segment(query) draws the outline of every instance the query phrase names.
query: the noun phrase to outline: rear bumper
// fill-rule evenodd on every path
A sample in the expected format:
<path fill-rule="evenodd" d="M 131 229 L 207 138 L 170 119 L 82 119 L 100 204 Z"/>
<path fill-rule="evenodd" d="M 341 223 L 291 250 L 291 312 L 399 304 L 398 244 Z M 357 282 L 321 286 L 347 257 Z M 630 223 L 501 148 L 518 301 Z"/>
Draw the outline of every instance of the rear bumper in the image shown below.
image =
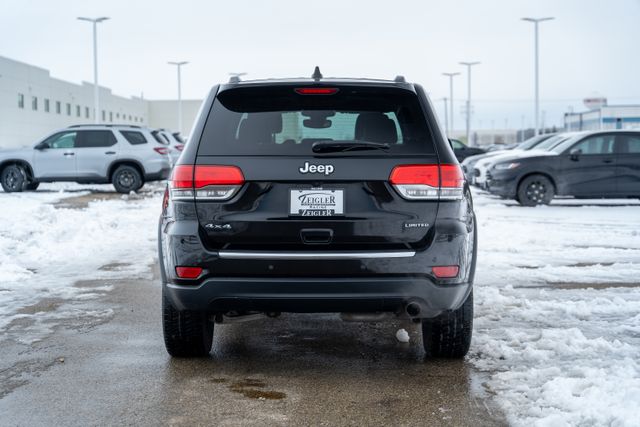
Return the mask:
<path fill-rule="evenodd" d="M 223 313 L 232 310 L 242 311 L 281 312 L 394 312 L 406 318 L 405 309 L 408 303 L 417 303 L 420 307 L 419 317 L 434 317 L 446 310 L 458 308 L 465 300 L 471 289 L 471 284 L 438 285 L 428 278 L 386 277 L 340 278 L 275 278 L 235 277 L 233 278 L 211 278 L 195 286 L 171 284 L 165 284 L 165 294 L 177 309 L 184 310 L 194 310 Z"/>

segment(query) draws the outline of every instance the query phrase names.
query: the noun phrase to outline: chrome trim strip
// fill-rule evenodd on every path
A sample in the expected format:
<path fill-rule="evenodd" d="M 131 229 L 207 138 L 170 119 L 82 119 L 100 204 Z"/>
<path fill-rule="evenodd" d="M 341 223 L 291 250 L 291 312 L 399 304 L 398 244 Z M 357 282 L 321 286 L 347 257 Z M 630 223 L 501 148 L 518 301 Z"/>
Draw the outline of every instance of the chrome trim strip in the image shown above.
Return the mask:
<path fill-rule="evenodd" d="M 411 257 L 415 255 L 415 251 L 397 251 L 375 252 L 324 252 L 320 251 L 300 252 L 274 252 L 222 250 L 218 252 L 219 257 L 223 259 L 253 259 L 276 260 L 324 259 L 361 259 L 398 258 Z"/>

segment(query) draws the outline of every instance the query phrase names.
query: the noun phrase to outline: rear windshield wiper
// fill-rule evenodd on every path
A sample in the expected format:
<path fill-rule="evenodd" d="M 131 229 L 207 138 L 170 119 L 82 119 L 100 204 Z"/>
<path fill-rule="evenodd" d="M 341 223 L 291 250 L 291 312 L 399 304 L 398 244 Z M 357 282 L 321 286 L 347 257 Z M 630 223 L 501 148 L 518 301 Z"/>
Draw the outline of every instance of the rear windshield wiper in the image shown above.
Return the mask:
<path fill-rule="evenodd" d="M 339 152 L 369 150 L 374 150 L 379 149 L 384 151 L 389 150 L 390 147 L 388 143 L 381 143 L 358 140 L 350 140 L 338 141 L 335 140 L 331 141 L 319 141 L 312 144 L 312 151 L 316 153 Z"/>

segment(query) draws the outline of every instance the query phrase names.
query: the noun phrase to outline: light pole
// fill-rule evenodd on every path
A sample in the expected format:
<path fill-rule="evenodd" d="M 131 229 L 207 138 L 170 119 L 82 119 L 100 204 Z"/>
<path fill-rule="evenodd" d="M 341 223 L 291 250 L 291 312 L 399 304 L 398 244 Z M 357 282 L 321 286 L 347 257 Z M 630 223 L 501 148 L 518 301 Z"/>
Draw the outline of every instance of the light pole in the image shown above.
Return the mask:
<path fill-rule="evenodd" d="M 526 17 L 521 20 L 534 23 L 535 33 L 535 61 L 534 65 L 535 83 L 535 102 L 534 100 L 535 108 L 535 121 L 534 123 L 535 131 L 534 135 L 539 135 L 540 126 L 539 119 L 539 43 L 538 39 L 539 29 L 539 23 L 542 22 L 554 19 L 553 17 L 537 18 L 532 18 Z"/>
<path fill-rule="evenodd" d="M 178 127 L 177 131 L 182 133 L 182 109 L 181 86 L 181 66 L 188 64 L 188 61 L 182 61 L 178 62 L 168 62 L 168 64 L 177 66 L 177 71 L 178 93 Z"/>
<path fill-rule="evenodd" d="M 445 98 L 442 98 L 444 102 L 444 110 L 445 124 L 445 128 L 447 132 L 448 135 L 449 133 L 449 123 L 448 114 L 447 101 L 447 97 L 443 97 Z M 448 137 L 451 137 L 449 134 Z"/>
<path fill-rule="evenodd" d="M 460 74 L 459 72 L 454 72 L 456 73 L 441 73 L 445 76 L 449 76 L 450 95 L 449 99 L 450 105 L 449 103 L 450 112 L 449 117 L 450 115 L 450 126 L 449 133 L 451 133 L 454 129 L 454 118 L 453 85 L 453 77 L 456 76 Z"/>
<path fill-rule="evenodd" d="M 480 64 L 479 60 L 474 62 L 460 62 L 460 64 L 467 67 L 468 81 L 468 92 L 466 104 L 466 132 L 467 144 L 472 147 L 471 140 L 470 122 L 471 112 L 471 67 Z"/>
<path fill-rule="evenodd" d="M 92 18 L 82 17 L 77 17 L 78 20 L 90 22 L 93 24 L 93 42 L 94 64 L 94 120 L 95 124 L 100 123 L 99 110 L 99 97 L 98 74 L 97 45 L 97 24 L 110 19 L 107 17 Z"/>

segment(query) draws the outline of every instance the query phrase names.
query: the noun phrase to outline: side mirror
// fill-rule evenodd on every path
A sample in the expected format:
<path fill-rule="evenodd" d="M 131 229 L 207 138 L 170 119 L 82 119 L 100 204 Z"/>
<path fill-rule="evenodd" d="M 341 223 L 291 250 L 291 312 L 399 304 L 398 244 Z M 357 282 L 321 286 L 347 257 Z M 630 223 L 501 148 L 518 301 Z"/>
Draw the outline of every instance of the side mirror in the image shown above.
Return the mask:
<path fill-rule="evenodd" d="M 45 143 L 47 142 L 43 142 L 38 144 L 34 147 L 36 150 L 42 150 L 50 148 L 49 144 Z"/>
<path fill-rule="evenodd" d="M 569 154 L 570 154 L 570 159 L 576 161 L 578 160 L 580 155 L 582 154 L 582 150 L 580 149 L 572 149 Z"/>

